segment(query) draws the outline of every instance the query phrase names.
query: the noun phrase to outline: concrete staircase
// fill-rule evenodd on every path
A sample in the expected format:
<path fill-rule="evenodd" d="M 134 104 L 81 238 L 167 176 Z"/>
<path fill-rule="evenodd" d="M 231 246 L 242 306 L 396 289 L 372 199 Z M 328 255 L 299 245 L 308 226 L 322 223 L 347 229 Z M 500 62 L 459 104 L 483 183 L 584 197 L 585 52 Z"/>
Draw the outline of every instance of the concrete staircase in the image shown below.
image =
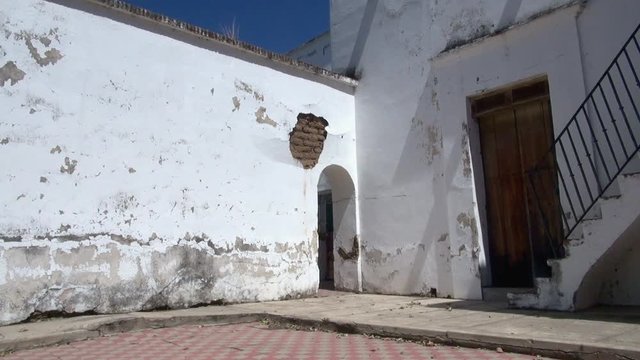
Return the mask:
<path fill-rule="evenodd" d="M 602 216 L 586 218 L 580 224 L 580 229 L 564 242 L 565 257 L 561 259 L 551 259 L 547 261 L 552 270 L 552 276 L 548 278 L 535 278 L 535 293 L 509 293 L 507 296 L 510 306 L 520 308 L 529 308 L 571 311 L 583 309 L 595 305 L 598 301 L 601 284 L 612 271 L 619 260 L 633 245 L 640 246 L 640 173 L 620 175 L 616 180 L 619 190 L 619 196 L 600 197 L 597 204 Z"/>
<path fill-rule="evenodd" d="M 551 270 L 550 277 L 534 278 L 534 291 L 522 294 L 510 293 L 506 296 L 511 307 L 572 311 L 592 306 L 600 301 L 603 293 L 608 299 L 602 301 L 613 304 L 640 305 L 640 286 L 636 279 L 640 269 L 640 185 L 640 60 L 639 46 L 640 25 L 638 25 L 621 48 L 565 127 L 559 132 L 550 150 L 527 172 L 540 215 L 544 219 L 546 239 L 552 251 L 543 257 Z M 548 180 L 550 170 L 559 179 L 553 184 Z"/>

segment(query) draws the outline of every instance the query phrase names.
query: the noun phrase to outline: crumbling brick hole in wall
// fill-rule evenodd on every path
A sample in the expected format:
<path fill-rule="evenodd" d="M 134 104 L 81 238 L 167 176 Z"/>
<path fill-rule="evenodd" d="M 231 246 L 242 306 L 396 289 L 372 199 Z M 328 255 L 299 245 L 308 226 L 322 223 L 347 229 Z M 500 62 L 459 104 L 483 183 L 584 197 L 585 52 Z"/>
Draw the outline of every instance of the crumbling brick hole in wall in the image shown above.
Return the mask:
<path fill-rule="evenodd" d="M 328 125 L 327 120 L 310 113 L 307 114 L 301 113 L 297 115 L 297 123 L 289 135 L 290 149 L 293 158 L 299 160 L 305 169 L 311 169 L 317 164 L 324 147 L 324 142 L 327 137 L 327 132 L 325 129 Z"/>

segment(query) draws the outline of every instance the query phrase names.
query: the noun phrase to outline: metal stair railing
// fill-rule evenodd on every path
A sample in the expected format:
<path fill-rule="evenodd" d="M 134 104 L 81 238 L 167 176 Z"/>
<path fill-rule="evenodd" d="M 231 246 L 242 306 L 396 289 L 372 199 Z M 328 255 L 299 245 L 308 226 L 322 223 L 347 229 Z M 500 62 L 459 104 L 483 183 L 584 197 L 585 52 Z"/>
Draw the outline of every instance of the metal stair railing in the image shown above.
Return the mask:
<path fill-rule="evenodd" d="M 530 186 L 543 222 L 542 226 L 550 247 L 551 256 L 558 258 L 564 256 L 562 244 L 593 209 L 598 200 L 611 186 L 627 165 L 638 157 L 640 134 L 640 44 L 638 37 L 640 24 L 631 35 L 565 127 L 561 130 L 546 155 L 531 169 L 527 171 Z"/>

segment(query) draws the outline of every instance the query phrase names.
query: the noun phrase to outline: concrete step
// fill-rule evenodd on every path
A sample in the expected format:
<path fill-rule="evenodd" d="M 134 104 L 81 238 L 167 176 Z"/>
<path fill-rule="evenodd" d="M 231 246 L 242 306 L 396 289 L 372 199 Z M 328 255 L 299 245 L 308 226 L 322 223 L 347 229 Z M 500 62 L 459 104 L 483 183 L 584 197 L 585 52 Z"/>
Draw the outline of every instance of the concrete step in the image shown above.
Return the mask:
<path fill-rule="evenodd" d="M 482 289 L 483 295 L 483 300 L 486 301 L 504 302 L 508 300 L 508 294 L 516 294 L 535 293 L 535 288 L 523 288 L 501 287 L 485 287 Z"/>
<path fill-rule="evenodd" d="M 549 278 L 537 278 L 535 282 L 536 294 L 509 294 L 509 302 L 512 307 L 563 310 L 578 310 L 592 305 L 598 301 L 596 288 L 601 281 L 600 277 L 605 276 L 610 267 L 608 261 L 614 261 L 632 245 L 640 231 L 640 174 L 621 175 L 616 181 L 616 186 L 621 196 L 598 199 L 599 219 L 596 215 L 583 220 L 565 243 L 565 257 L 561 259 L 550 259 L 546 262 L 552 269 L 553 276 Z"/>

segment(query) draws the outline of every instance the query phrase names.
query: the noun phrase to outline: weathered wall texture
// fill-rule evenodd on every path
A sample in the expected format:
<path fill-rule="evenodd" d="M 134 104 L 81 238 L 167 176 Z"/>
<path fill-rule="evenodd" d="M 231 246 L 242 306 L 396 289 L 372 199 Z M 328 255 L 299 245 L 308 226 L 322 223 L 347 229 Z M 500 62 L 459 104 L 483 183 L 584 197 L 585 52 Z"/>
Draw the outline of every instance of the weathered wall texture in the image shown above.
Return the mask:
<path fill-rule="evenodd" d="M 226 47 L 144 20 L 81 1 L 84 11 L 40 0 L 0 0 L 0 273 L 0 325 L 22 320 L 35 312 L 117 312 L 164 307 L 182 307 L 219 300 L 233 302 L 277 299 L 315 293 L 318 283 L 316 223 L 318 176 L 327 165 L 338 164 L 355 177 L 354 105 L 352 95 L 314 81 L 304 80 L 315 75 L 282 72 L 224 55 Z M 312 113 L 328 120 L 326 139 L 316 167 L 306 170 L 289 152 L 289 136 L 300 113 Z"/>
<path fill-rule="evenodd" d="M 637 16 L 625 9 L 639 7 L 636 1 L 618 1 L 611 5 L 606 0 L 578 1 L 559 1 L 479 0 L 462 2 L 381 0 L 359 1 L 333 0 L 332 5 L 332 49 L 335 69 L 354 73 L 359 79 L 356 102 L 358 145 L 359 194 L 361 221 L 363 287 L 365 291 L 389 293 L 432 293 L 459 298 L 481 298 L 481 285 L 491 285 L 486 258 L 486 226 L 484 222 L 484 192 L 476 125 L 469 115 L 468 98 L 486 91 L 539 76 L 548 76 L 555 129 L 561 129 L 585 97 L 585 84 L 592 84 L 605 68 L 600 65 L 613 57 L 621 42 L 604 53 L 596 51 L 599 42 L 614 39 L 624 40 L 637 24 Z M 616 17 L 605 11 L 594 11 L 588 22 L 579 20 L 596 6 L 615 7 Z M 589 54 L 583 54 L 582 43 L 589 47 Z M 589 66 L 589 72 L 582 69 L 583 62 Z"/>
<path fill-rule="evenodd" d="M 457 200 L 465 201 L 474 208 L 479 220 L 478 228 L 483 240 L 483 249 L 489 249 L 487 222 L 484 210 L 486 206 L 482 160 L 477 122 L 470 118 L 466 99 L 485 91 L 498 88 L 540 76 L 547 76 L 551 95 L 553 124 L 556 134 L 563 128 L 585 96 L 581 69 L 574 65 L 580 62 L 580 48 L 574 18 L 578 10 L 577 6 L 554 12 L 535 21 L 475 44 L 440 55 L 431 62 L 431 74 L 427 82 L 430 96 L 425 107 L 430 119 L 444 127 L 450 136 L 462 138 L 463 147 L 459 165 L 462 169 L 465 187 L 474 189 Z M 485 253 L 480 260 L 483 285 L 492 285 L 488 258 L 489 254 Z M 451 118 L 460 119 L 463 123 L 456 128 L 446 121 Z"/>
<path fill-rule="evenodd" d="M 378 42 L 374 33 L 382 33 L 392 29 L 397 23 L 390 27 L 391 19 L 399 20 L 403 23 L 407 22 L 408 17 L 421 18 L 423 26 L 415 27 L 417 23 L 401 25 L 399 34 L 387 34 L 403 41 L 422 38 L 434 46 L 414 48 L 413 57 L 420 53 L 431 57 L 434 53 L 459 46 L 488 35 L 500 32 L 516 24 L 526 22 L 535 17 L 571 3 L 576 3 L 581 0 L 477 0 L 462 2 L 456 2 L 432 0 L 426 1 L 408 0 L 331 0 L 331 36 L 333 67 L 334 71 L 343 71 L 351 66 L 358 67 L 358 70 L 365 70 L 364 63 L 358 62 L 367 46 L 366 52 L 377 51 L 384 51 L 385 46 Z M 404 58 L 403 63 L 411 60 L 396 53 L 397 59 Z"/>

